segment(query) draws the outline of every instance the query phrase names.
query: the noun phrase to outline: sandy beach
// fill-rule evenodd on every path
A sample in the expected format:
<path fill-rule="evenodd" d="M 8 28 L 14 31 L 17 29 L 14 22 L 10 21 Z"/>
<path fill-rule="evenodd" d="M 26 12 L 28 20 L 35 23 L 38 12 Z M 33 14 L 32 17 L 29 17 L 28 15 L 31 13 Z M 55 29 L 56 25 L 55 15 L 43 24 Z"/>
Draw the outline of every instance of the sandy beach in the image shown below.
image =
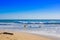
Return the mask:
<path fill-rule="evenodd" d="M 2 33 L 6 31 L 4 31 L 2 32 L 1 30 L 0 35 L 0 40 L 51 40 L 53 39 L 48 39 L 50 38 L 40 36 L 27 33 L 21 32 L 7 32 L 9 33 L 13 33 L 13 35 L 8 34 L 4 34 Z"/>

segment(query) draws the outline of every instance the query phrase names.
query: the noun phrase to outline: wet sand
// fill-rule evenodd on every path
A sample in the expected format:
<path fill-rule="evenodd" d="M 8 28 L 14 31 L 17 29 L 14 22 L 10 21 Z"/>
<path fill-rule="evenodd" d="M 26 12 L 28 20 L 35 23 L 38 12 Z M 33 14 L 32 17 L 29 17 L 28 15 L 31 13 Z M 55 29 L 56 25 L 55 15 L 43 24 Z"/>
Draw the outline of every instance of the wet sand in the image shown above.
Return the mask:
<path fill-rule="evenodd" d="M 3 33 L 1 30 L 0 35 L 0 40 L 53 40 L 46 37 L 35 35 L 29 33 L 21 32 L 9 32 L 8 30 L 8 33 L 13 33 L 13 35 L 5 34 L 3 34 L 4 30 Z"/>

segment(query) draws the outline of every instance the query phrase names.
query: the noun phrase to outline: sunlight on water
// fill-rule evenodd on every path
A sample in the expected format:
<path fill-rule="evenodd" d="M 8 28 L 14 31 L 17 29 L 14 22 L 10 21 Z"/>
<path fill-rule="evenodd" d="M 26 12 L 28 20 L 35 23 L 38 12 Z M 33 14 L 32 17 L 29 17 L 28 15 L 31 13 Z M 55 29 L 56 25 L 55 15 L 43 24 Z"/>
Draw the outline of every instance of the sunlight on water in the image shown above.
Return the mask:
<path fill-rule="evenodd" d="M 41 22 L 37 24 L 36 25 L 33 21 L 33 25 L 32 23 L 29 23 L 25 24 L 25 22 L 20 23 L 16 22 L 17 23 L 11 22 L 0 22 L 0 30 L 4 30 L 15 31 L 24 32 L 33 33 L 45 35 L 51 35 L 49 36 L 53 35 L 51 36 L 55 35 L 53 36 L 58 35 L 59 37 L 60 33 L 60 24 L 47 24 L 49 23 L 45 24 Z"/>
<path fill-rule="evenodd" d="M 28 30 L 31 31 L 42 31 L 50 33 L 56 33 L 60 34 L 60 25 L 58 24 L 27 24 L 25 29 L 24 27 L 24 24 L 12 23 L 0 23 L 0 30 L 5 30 L 3 29 L 7 30 L 5 29 L 12 30 L 16 30 L 16 29 L 20 31 L 22 30 L 25 31 L 23 30 L 28 31 Z"/>

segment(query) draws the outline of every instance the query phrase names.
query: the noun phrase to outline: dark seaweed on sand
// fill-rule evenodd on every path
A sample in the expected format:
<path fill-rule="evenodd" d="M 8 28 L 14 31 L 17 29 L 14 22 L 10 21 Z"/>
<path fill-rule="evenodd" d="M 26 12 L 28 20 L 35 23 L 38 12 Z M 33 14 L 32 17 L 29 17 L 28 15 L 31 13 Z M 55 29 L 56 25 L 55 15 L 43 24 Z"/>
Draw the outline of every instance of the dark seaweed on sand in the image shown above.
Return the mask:
<path fill-rule="evenodd" d="M 5 32 L 2 33 L 4 34 L 13 35 L 13 33 Z"/>

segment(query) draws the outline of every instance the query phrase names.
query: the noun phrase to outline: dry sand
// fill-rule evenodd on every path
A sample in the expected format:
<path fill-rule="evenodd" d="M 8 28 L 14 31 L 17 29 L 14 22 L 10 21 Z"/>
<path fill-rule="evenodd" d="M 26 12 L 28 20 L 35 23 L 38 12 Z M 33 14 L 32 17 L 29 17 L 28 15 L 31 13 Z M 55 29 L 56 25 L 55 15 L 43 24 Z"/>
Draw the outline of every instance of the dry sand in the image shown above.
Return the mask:
<path fill-rule="evenodd" d="M 0 36 L 0 40 L 53 40 L 45 37 L 42 37 L 40 36 L 27 33 L 19 32 L 13 32 L 12 31 L 13 35 L 5 34 L 1 34 L 4 32 L 0 32 L 1 33 Z"/>

